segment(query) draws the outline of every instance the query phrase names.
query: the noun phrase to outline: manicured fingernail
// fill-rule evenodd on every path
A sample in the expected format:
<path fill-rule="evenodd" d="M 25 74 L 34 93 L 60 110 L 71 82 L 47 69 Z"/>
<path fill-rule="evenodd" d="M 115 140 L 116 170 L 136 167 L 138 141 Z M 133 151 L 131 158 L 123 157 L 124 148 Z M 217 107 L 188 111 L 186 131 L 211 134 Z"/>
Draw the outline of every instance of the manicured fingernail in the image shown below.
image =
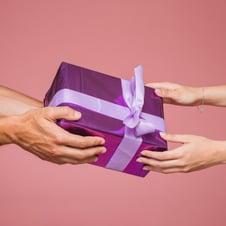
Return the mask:
<path fill-rule="evenodd" d="M 75 110 L 74 115 L 76 118 L 80 118 L 81 117 L 81 113 L 77 111 L 76 112 Z"/>

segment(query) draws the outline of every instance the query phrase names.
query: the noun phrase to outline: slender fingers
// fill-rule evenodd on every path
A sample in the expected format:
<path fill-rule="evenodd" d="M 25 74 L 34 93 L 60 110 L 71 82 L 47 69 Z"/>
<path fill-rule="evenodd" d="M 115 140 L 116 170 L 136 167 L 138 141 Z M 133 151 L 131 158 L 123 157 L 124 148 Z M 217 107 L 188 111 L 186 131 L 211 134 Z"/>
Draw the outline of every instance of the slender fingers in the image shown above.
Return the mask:
<path fill-rule="evenodd" d="M 160 132 L 160 136 L 164 139 L 169 142 L 178 143 L 188 143 L 195 137 L 192 135 L 188 135 L 172 134 Z"/>
<path fill-rule="evenodd" d="M 158 172 L 167 173 L 177 172 L 181 171 L 184 166 L 184 161 L 182 160 L 183 156 L 182 147 L 177 148 L 169 151 L 161 152 L 145 150 L 141 152 L 141 157 L 139 157 L 136 161 L 144 164 L 144 169 L 146 170 L 150 170 Z M 168 141 L 174 142 L 177 143 L 182 143 L 186 141 L 187 141 L 186 136 L 181 135 L 169 134 L 161 133 L 161 137 Z"/>
<path fill-rule="evenodd" d="M 154 83 L 150 83 L 146 84 L 146 86 L 156 89 L 176 89 L 180 87 L 180 85 L 175 83 L 165 82 L 152 82 Z"/>
<path fill-rule="evenodd" d="M 169 160 L 177 159 L 181 157 L 180 152 L 179 150 L 175 149 L 173 150 L 161 152 L 145 150 L 141 152 L 141 155 L 145 157 L 154 159 L 162 161 Z"/>
<path fill-rule="evenodd" d="M 168 160 L 164 160 L 161 158 L 162 160 L 156 159 L 152 159 L 140 157 L 140 158 L 137 159 L 137 161 L 144 164 L 144 165 L 143 169 L 146 170 L 154 171 L 164 173 L 170 173 L 183 172 L 187 172 L 187 168 L 185 166 L 185 162 L 179 158 L 177 159 Z"/>
<path fill-rule="evenodd" d="M 151 159 L 145 158 L 140 157 L 138 160 L 138 162 L 142 162 L 145 165 L 151 166 L 152 167 L 164 169 L 168 168 L 177 167 L 181 167 L 182 165 L 177 159 L 171 160 L 160 161 L 155 159 Z"/>
<path fill-rule="evenodd" d="M 146 170 L 153 171 L 166 174 L 173 173 L 177 173 L 181 172 L 181 168 L 167 168 L 165 169 L 157 168 L 150 166 L 144 166 L 145 171 Z"/>

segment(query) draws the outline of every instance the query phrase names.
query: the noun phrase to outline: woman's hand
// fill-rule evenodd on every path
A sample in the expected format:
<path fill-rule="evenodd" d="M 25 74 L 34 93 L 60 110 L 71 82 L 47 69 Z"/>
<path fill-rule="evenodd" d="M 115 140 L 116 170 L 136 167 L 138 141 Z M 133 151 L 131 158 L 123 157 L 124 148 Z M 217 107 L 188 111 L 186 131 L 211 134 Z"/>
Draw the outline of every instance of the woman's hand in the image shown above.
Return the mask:
<path fill-rule="evenodd" d="M 84 137 L 72 134 L 59 127 L 55 123 L 56 119 L 78 120 L 81 116 L 81 114 L 67 107 L 47 107 L 45 108 L 40 108 L 32 110 L 20 115 L 4 116 L 0 118 L 0 127 L 3 132 L 0 137 L 0 144 L 14 143 L 26 150 L 36 155 L 40 158 L 54 163 L 61 164 L 67 163 L 76 164 L 91 162 L 96 161 L 98 157 L 98 155 L 106 151 L 105 147 L 101 146 L 104 144 L 104 139 L 100 137 L 94 137 L 88 136 Z"/>
<path fill-rule="evenodd" d="M 217 141 L 208 139 L 204 137 L 191 135 L 179 135 L 165 134 L 161 133 L 162 138 L 170 142 L 179 143 L 183 144 L 181 146 L 175 149 L 163 152 L 159 152 L 146 150 L 141 152 L 142 156 L 136 160 L 144 164 L 144 169 L 163 173 L 167 173 L 188 172 L 199 170 L 213 166 L 219 164 L 226 163 L 226 141 Z"/>
<path fill-rule="evenodd" d="M 201 87 L 197 87 L 185 86 L 174 83 L 162 82 L 164 83 L 150 83 L 146 85 L 148 86 L 155 89 L 155 93 L 159 96 L 163 98 L 164 103 L 172 104 L 176 105 L 191 106 L 202 104 L 203 94 L 203 88 Z"/>

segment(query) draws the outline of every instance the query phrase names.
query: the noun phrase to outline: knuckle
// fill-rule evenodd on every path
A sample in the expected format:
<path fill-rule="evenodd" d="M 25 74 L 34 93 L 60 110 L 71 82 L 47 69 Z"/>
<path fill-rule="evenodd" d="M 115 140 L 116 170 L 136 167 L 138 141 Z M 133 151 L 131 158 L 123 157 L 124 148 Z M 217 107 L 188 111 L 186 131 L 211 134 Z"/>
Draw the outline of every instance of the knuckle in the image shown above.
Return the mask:
<path fill-rule="evenodd" d="M 157 168 L 161 169 L 163 167 L 161 163 L 162 162 L 157 162 L 156 165 Z"/>
<path fill-rule="evenodd" d="M 67 107 L 69 106 L 65 106 L 61 108 L 64 114 L 70 114 L 71 112 L 71 108 Z"/>
<path fill-rule="evenodd" d="M 45 107 L 41 109 L 40 113 L 44 114 L 45 115 L 53 114 L 54 112 L 54 108 L 52 107 Z"/>
<path fill-rule="evenodd" d="M 56 148 L 54 148 L 50 150 L 51 155 L 56 158 L 56 157 L 60 157 L 63 156 L 61 151 L 60 151 Z"/>
<path fill-rule="evenodd" d="M 182 171 L 183 173 L 187 173 L 190 172 L 190 168 L 187 166 L 185 167 L 184 167 Z"/>
<path fill-rule="evenodd" d="M 86 158 L 86 154 L 83 152 L 79 152 L 76 157 L 77 159 L 81 161 L 85 159 Z"/>
<path fill-rule="evenodd" d="M 157 159 L 164 160 L 168 158 L 168 153 L 159 153 L 157 157 L 159 158 Z"/>
<path fill-rule="evenodd" d="M 65 141 L 65 137 L 64 133 L 55 133 L 53 134 L 52 135 L 52 143 L 56 144 L 57 145 L 63 144 Z"/>
<path fill-rule="evenodd" d="M 86 148 L 88 143 L 86 139 L 80 139 L 78 143 L 79 143 L 79 147 L 82 148 Z"/>
<path fill-rule="evenodd" d="M 186 166 L 186 162 L 184 160 L 180 160 L 178 164 L 179 167 L 181 167 L 185 168 Z"/>
<path fill-rule="evenodd" d="M 57 134 L 56 134 L 54 138 L 54 139 L 57 144 L 61 144 L 65 141 L 64 140 L 63 136 L 61 136 Z"/>

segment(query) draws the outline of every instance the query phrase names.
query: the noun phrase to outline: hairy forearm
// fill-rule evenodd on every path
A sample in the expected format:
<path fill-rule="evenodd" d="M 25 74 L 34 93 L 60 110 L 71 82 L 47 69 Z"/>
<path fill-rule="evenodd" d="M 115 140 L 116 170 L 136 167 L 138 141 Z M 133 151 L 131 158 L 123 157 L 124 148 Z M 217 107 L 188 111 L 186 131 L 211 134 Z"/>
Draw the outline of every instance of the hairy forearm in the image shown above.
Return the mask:
<path fill-rule="evenodd" d="M 38 108 L 42 107 L 42 103 L 40 101 L 21 93 L 6 87 L 0 86 L 0 139 L 0 145 L 6 144 L 13 143 L 12 137 L 15 129 L 16 119 L 15 115 L 19 115 L 24 113 L 32 109 Z"/>
<path fill-rule="evenodd" d="M 41 101 L 35 99 L 24 94 L 8 88 L 6 87 L 0 86 L 0 115 L 2 116 L 20 114 L 24 113 L 27 111 L 36 108 L 42 107 L 43 105 Z"/>

